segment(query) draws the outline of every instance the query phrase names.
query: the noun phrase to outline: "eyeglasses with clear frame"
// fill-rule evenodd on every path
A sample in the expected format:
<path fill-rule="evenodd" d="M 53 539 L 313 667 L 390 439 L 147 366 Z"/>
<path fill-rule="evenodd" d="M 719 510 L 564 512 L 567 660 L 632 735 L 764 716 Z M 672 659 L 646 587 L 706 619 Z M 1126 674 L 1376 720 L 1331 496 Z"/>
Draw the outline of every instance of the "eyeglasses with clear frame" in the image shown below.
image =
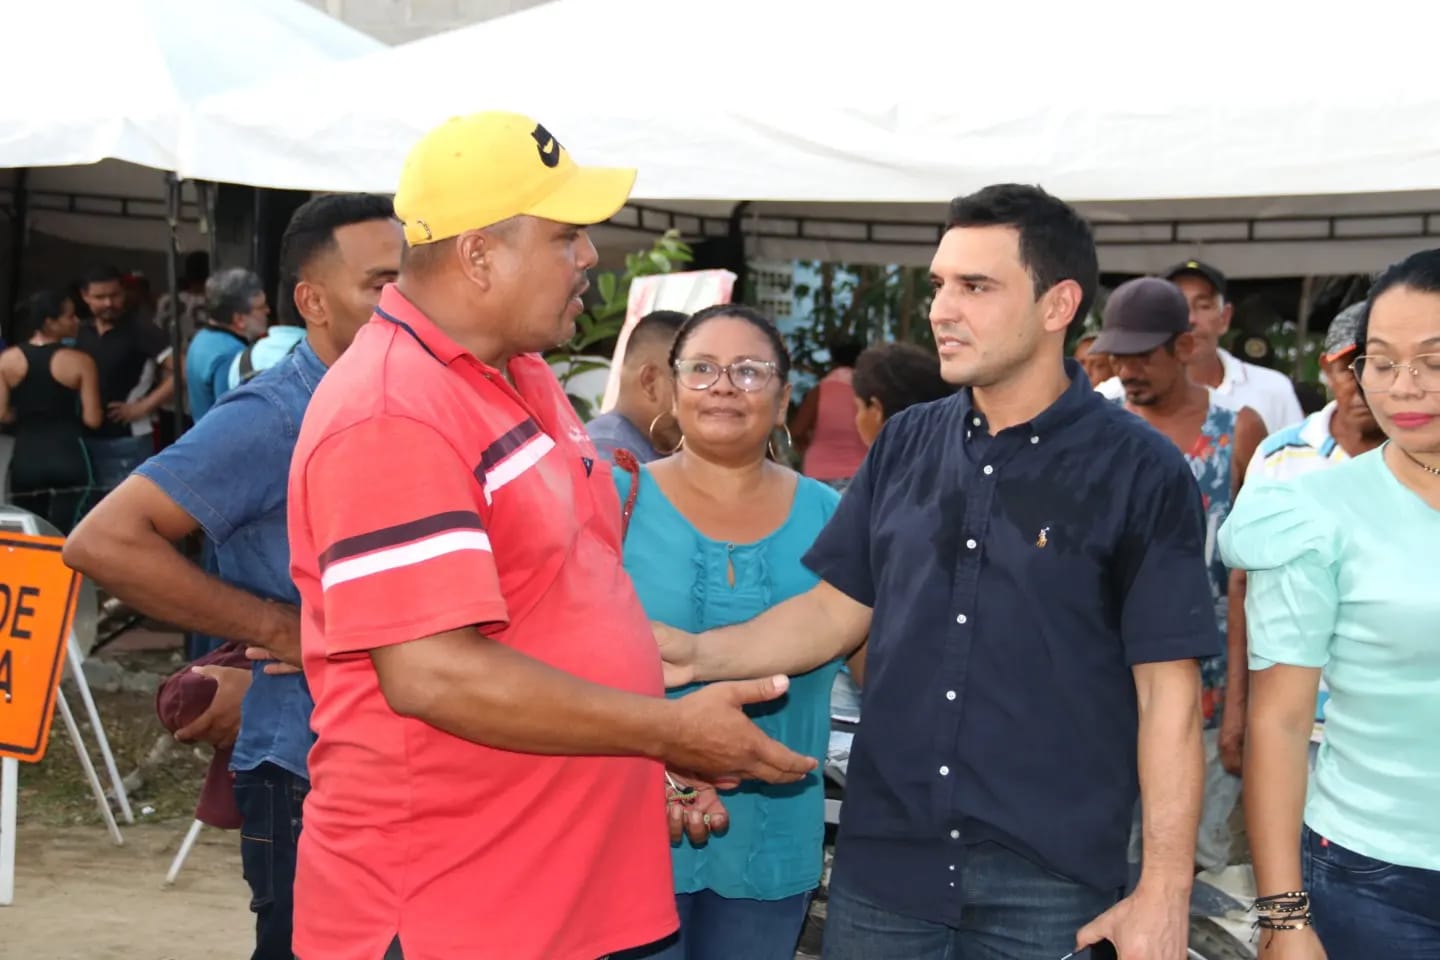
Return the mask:
<path fill-rule="evenodd" d="M 1427 393 L 1440 392 L 1440 352 L 1414 356 L 1409 363 L 1399 363 L 1387 357 L 1366 355 L 1358 356 L 1348 367 L 1362 387 L 1369 393 L 1387 393 L 1392 391 L 1402 368 L 1408 371 L 1417 389 Z"/>
<path fill-rule="evenodd" d="M 682 359 L 675 363 L 676 382 L 687 389 L 701 391 L 711 389 L 723 375 L 727 376 L 734 387 L 743 392 L 752 393 L 762 391 L 776 375 L 778 365 L 769 361 L 746 359 L 737 360 L 729 364 L 720 364 L 714 361 L 701 359 Z"/>

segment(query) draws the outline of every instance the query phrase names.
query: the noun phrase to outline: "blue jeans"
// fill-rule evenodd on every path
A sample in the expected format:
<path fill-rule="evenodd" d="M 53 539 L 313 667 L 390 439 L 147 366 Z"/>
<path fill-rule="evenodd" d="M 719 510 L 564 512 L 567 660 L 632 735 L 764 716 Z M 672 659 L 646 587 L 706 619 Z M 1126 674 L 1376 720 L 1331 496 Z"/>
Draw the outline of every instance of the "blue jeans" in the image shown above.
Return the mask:
<path fill-rule="evenodd" d="M 256 945 L 251 960 L 292 960 L 293 892 L 298 841 L 302 829 L 304 800 L 309 791 L 309 781 L 272 764 L 266 763 L 252 770 L 235 773 L 234 793 L 241 816 L 241 853 L 243 874 L 252 891 L 251 910 L 256 914 Z"/>
<path fill-rule="evenodd" d="M 137 467 L 152 455 L 154 448 L 152 436 L 147 435 L 115 438 L 105 437 L 90 437 L 85 440 L 85 447 L 90 459 L 97 499 L 113 490 Z"/>
<path fill-rule="evenodd" d="M 793 960 L 811 896 L 807 893 L 773 901 L 725 898 L 707 889 L 691 894 L 678 894 L 675 898 L 681 924 L 677 933 L 656 944 L 612 955 L 611 960 L 780 960 Z"/>
<path fill-rule="evenodd" d="M 833 884 L 830 889 L 823 949 L 824 960 L 1056 960 L 1072 951 L 1077 931 L 1119 901 L 1121 890 L 1101 891 L 1058 876 L 993 842 L 970 845 L 956 884 L 955 898 L 962 904 L 958 927 L 898 914 Z"/>
<path fill-rule="evenodd" d="M 1329 842 L 1306 826 L 1302 835 L 1302 865 L 1304 884 L 1311 897 L 1314 928 L 1331 960 L 1440 960 L 1440 871 L 1390 864 Z"/>

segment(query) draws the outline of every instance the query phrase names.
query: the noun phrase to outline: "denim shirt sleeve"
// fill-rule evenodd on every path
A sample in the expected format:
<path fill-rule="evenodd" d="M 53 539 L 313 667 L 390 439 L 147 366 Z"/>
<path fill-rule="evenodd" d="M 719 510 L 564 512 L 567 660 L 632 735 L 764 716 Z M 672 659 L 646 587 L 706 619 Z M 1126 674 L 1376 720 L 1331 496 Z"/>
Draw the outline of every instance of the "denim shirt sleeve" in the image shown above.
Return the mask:
<path fill-rule="evenodd" d="M 804 555 L 801 562 L 821 579 L 856 601 L 873 608 L 877 599 L 871 551 L 871 520 L 873 496 L 877 486 L 876 475 L 884 455 L 884 443 L 887 431 L 882 430 L 812 547 Z"/>
<path fill-rule="evenodd" d="M 256 390 L 242 390 L 228 394 L 175 443 L 145 462 L 135 471 L 156 484 L 198 523 L 209 538 L 218 544 L 224 543 L 236 529 L 283 506 L 292 444 L 284 439 L 295 430 L 273 399 Z M 277 483 L 238 483 L 236 477 L 265 475 L 271 471 L 282 480 Z"/>

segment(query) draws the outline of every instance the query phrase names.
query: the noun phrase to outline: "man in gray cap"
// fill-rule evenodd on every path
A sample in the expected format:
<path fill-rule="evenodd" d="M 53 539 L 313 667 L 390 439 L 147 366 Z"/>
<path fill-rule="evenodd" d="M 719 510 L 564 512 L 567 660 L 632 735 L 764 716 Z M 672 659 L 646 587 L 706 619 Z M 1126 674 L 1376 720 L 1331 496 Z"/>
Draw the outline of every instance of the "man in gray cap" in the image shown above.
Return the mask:
<path fill-rule="evenodd" d="M 1292 382 L 1283 373 L 1241 360 L 1219 345 L 1230 328 L 1235 307 L 1227 300 L 1227 280 L 1221 270 L 1197 260 L 1187 260 L 1168 269 L 1161 276 L 1175 285 L 1187 301 L 1190 331 L 1194 334 L 1194 348 L 1188 362 L 1189 376 L 1196 384 L 1207 387 L 1218 402 L 1233 409 L 1249 407 L 1259 415 L 1268 433 L 1300 422 L 1304 415 Z M 1097 385 L 1096 389 L 1107 398 L 1118 401 L 1125 393 L 1117 375 Z"/>
<path fill-rule="evenodd" d="M 1244 730 L 1247 659 L 1243 601 L 1243 573 L 1227 571 L 1216 550 L 1216 534 L 1229 512 L 1253 454 L 1266 432 L 1259 416 L 1252 409 L 1231 410 L 1189 376 L 1188 369 L 1195 352 L 1197 336 L 1191 329 L 1191 308 L 1175 285 L 1158 278 L 1140 278 L 1118 286 L 1105 306 L 1102 330 L 1092 349 L 1109 354 L 1124 391 L 1124 406 L 1169 438 L 1184 453 L 1200 488 L 1206 515 L 1205 561 L 1221 634 L 1226 638 L 1226 653 L 1201 661 L 1202 701 L 1206 763 L 1204 800 L 1196 851 L 1197 866 L 1210 870 L 1228 865 L 1230 842 L 1228 821 L 1238 796 Z"/>
<path fill-rule="evenodd" d="M 1261 445 L 1246 474 L 1272 480 L 1286 480 L 1307 472 L 1328 467 L 1378 447 L 1385 440 L 1349 367 L 1358 352 L 1356 336 L 1367 305 L 1362 301 L 1341 311 L 1329 325 L 1319 365 L 1334 397 L 1325 407 L 1297 424 L 1271 434 Z"/>

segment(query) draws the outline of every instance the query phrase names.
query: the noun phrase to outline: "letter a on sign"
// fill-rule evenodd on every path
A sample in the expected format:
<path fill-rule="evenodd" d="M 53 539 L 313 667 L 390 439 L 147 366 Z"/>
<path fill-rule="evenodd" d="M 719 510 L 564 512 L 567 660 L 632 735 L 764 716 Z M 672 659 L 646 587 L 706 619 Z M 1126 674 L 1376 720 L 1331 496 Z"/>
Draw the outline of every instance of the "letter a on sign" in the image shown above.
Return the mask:
<path fill-rule="evenodd" d="M 64 539 L 2 532 L 0 536 L 0 756 L 37 763 L 45 754 L 56 701 L 57 691 L 80 584 L 80 575 L 66 566 L 61 556 Z"/>

